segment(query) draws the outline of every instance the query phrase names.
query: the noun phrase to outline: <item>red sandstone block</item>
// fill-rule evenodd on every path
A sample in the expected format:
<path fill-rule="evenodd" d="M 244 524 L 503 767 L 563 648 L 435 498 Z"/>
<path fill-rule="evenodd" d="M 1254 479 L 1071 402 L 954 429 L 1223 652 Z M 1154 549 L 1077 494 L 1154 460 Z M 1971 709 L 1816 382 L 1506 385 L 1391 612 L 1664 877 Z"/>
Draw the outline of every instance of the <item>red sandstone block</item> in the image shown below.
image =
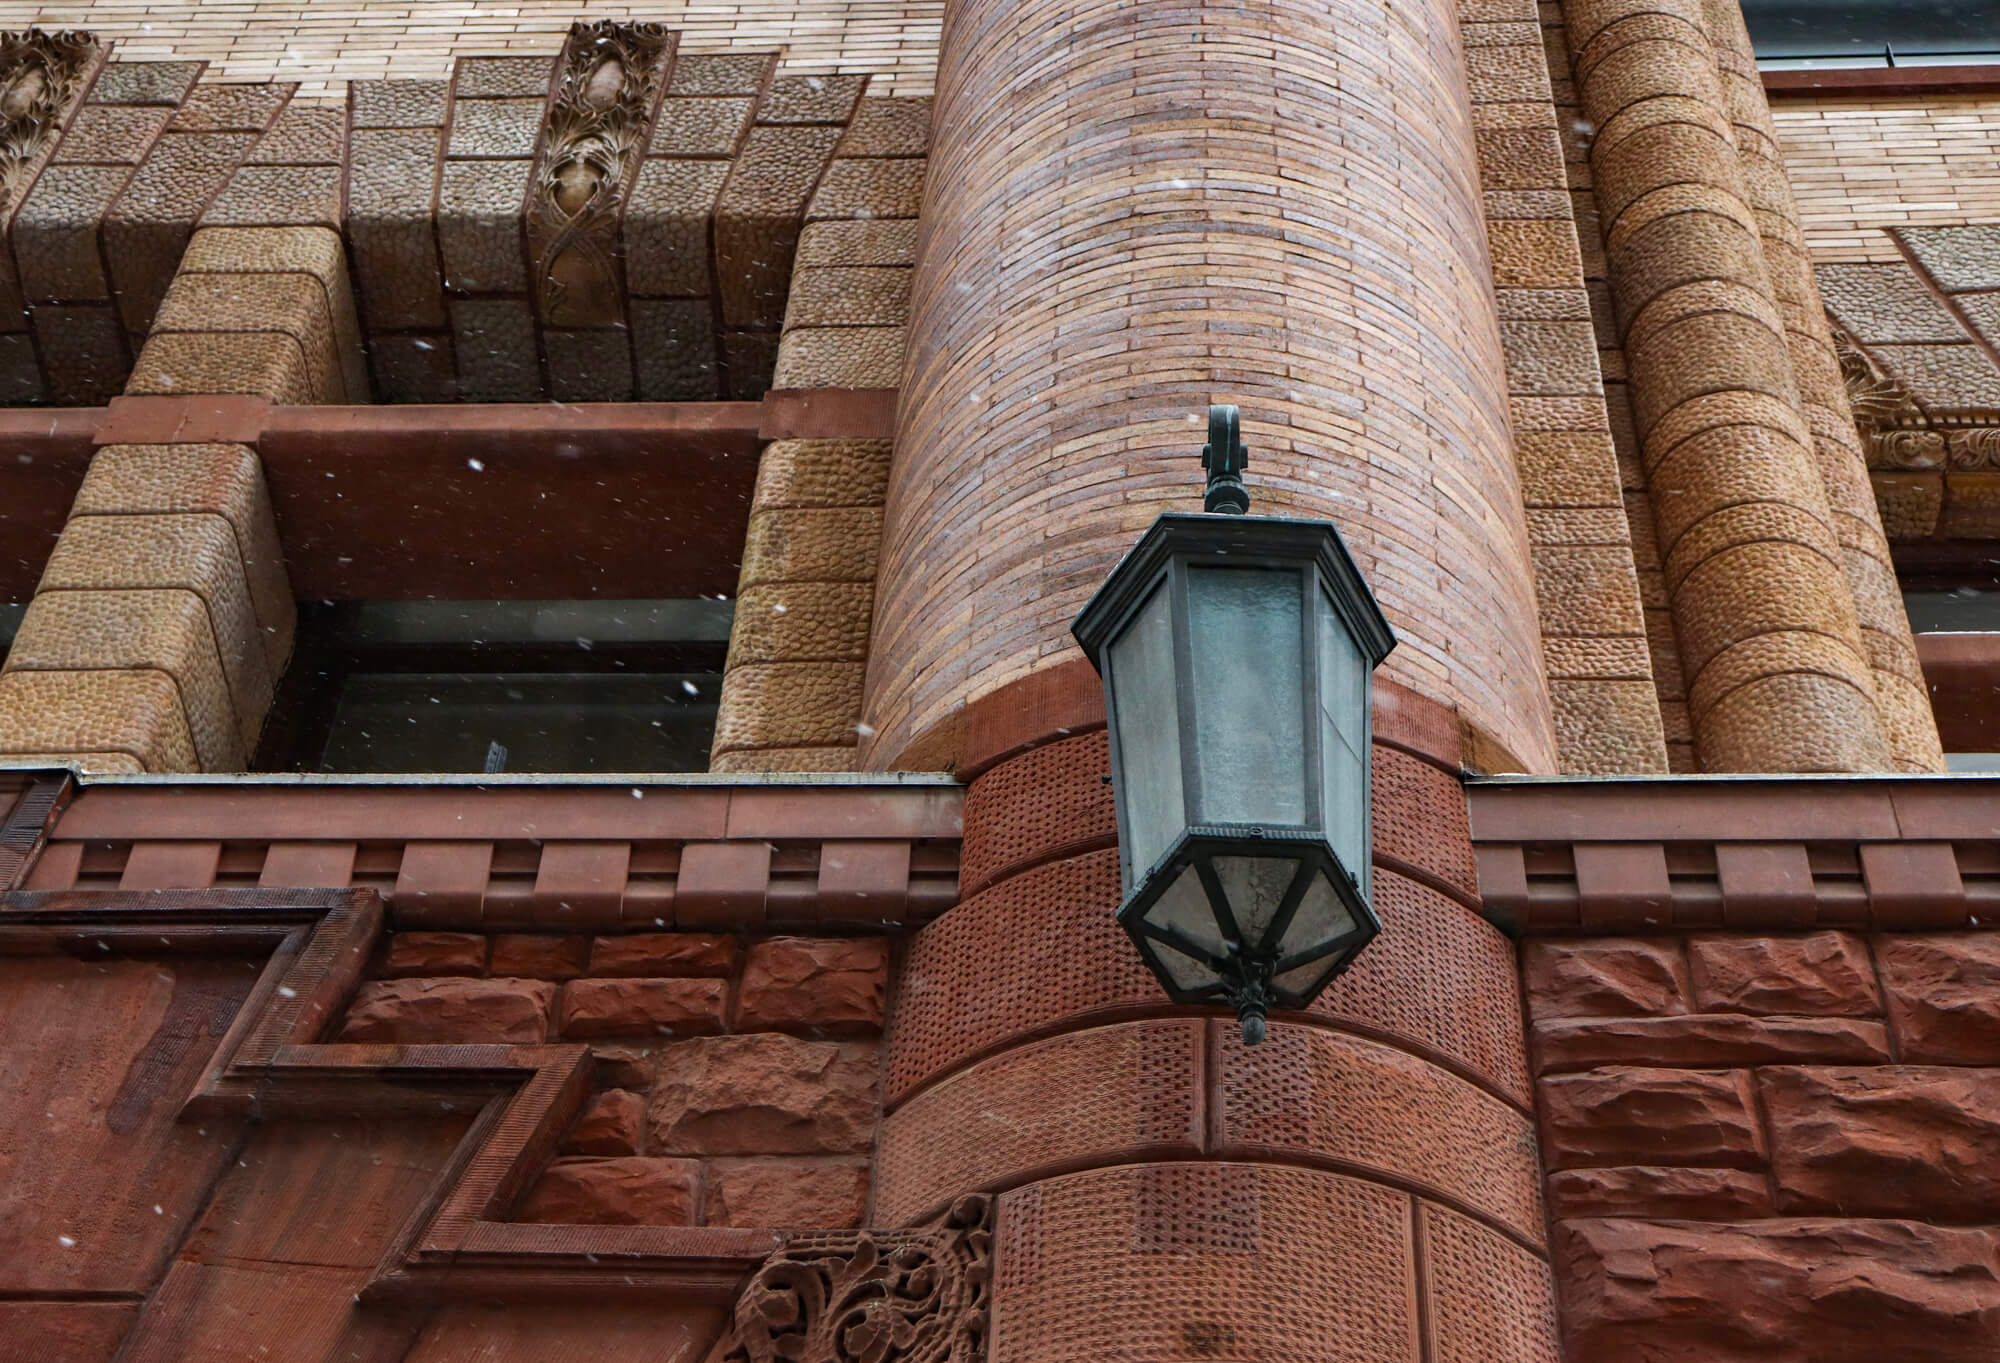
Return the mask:
<path fill-rule="evenodd" d="M 648 1113 L 652 1147 L 679 1153 L 720 1155 L 861 1153 L 872 1146 L 877 1112 L 877 1056 L 875 1046 L 804 1041 L 776 1033 L 694 1040 L 670 1046 L 663 1054 Z"/>
<path fill-rule="evenodd" d="M 1860 939 L 1844 932 L 1822 932 L 1793 937 L 1707 935 L 1690 938 L 1688 949 L 1697 1006 L 1705 1011 L 1857 1017 L 1881 1016 L 1882 1008 L 1871 961 Z"/>
<path fill-rule="evenodd" d="M 1930 936 L 1886 936 L 1878 939 L 1877 951 L 1892 1021 L 1896 1027 L 1902 1058 L 1917 1063 L 2000 1065 L 2000 940 L 1985 932 Z"/>
<path fill-rule="evenodd" d="M 1573 847 L 1582 926 L 1589 928 L 1636 931 L 1657 930 L 1670 924 L 1672 897 L 1663 848 L 1657 843 L 1578 843 Z"/>
<path fill-rule="evenodd" d="M 1777 1067 L 1757 1072 L 1772 1131 L 1772 1161 L 1781 1209 L 1788 1213 L 1990 1222 L 2000 1218 L 2000 1069 L 1879 1065 L 1866 1068 Z"/>
<path fill-rule="evenodd" d="M 535 894 L 537 901 L 578 924 L 609 925 L 617 923 L 630 862 L 631 844 L 623 842 L 546 842 L 536 875 Z"/>
<path fill-rule="evenodd" d="M 644 1100 L 640 1094 L 623 1089 L 609 1089 L 596 1094 L 572 1127 L 562 1147 L 565 1154 L 603 1156 L 624 1156 L 639 1154 L 644 1122 Z"/>
<path fill-rule="evenodd" d="M 599 1043 L 591 1048 L 597 1075 L 600 1081 L 611 1087 L 644 1092 L 653 1085 L 661 1043 Z"/>
<path fill-rule="evenodd" d="M 902 922 L 907 903 L 911 850 L 909 841 L 828 841 L 822 844 L 817 890 L 817 918 L 847 922 L 878 920 L 887 927 Z"/>
<path fill-rule="evenodd" d="M 1772 1215 L 1769 1181 L 1763 1173 L 1740 1170 L 1643 1166 L 1635 1167 L 1563 1170 L 1552 1173 L 1547 1181 L 1551 1213 L 1557 1220 L 1589 1216 L 1649 1217 L 1727 1221 Z"/>
<path fill-rule="evenodd" d="M 728 976 L 735 971 L 738 947 L 734 938 L 719 935 L 694 933 L 652 933 L 594 938 L 590 947 L 589 974 L 596 976 Z"/>
<path fill-rule="evenodd" d="M 870 1033 L 881 1030 L 887 993 L 888 945 L 885 939 L 773 938 L 753 944 L 745 966 L 738 1009 L 738 1030 L 794 1031 L 825 1035 Z"/>
<path fill-rule="evenodd" d="M 214 884 L 222 848 L 221 842 L 140 842 L 132 845 L 118 887 L 125 890 L 191 889 L 208 888 Z"/>
<path fill-rule="evenodd" d="M 1531 941 L 1522 946 L 1522 967 L 1530 1011 L 1536 1019 L 1580 1017 L 1642 1017 L 1688 1012 L 1688 971 L 1678 942 L 1670 939 L 1601 939 Z"/>
<path fill-rule="evenodd" d="M 479 933 L 407 932 L 394 934 L 390 939 L 381 971 L 384 978 L 420 976 L 483 976 L 487 974 L 487 938 Z"/>
<path fill-rule="evenodd" d="M 870 1172 L 865 1164 L 829 1163 L 760 1159 L 739 1161 L 718 1161 L 710 1166 L 703 1220 L 709 1226 L 817 1229 L 845 1229 L 862 1225 L 865 1216 Z"/>
<path fill-rule="evenodd" d="M 1765 927 L 1781 923 L 1809 926 L 1816 920 L 1817 906 L 1808 855 L 1803 844 L 1717 843 L 1716 854 L 1724 924 L 1749 921 Z"/>
<path fill-rule="evenodd" d="M 482 904 L 490 872 L 493 848 L 490 842 L 412 842 L 405 847 L 392 902 L 400 921 L 414 922 L 434 921 L 434 916 L 476 917 Z"/>
<path fill-rule="evenodd" d="M 1551 1168 L 1615 1165 L 1670 1165 L 1757 1168 L 1764 1162 L 1763 1136 L 1756 1118 L 1748 1071 L 1709 1072 L 1677 1069 L 1607 1068 L 1549 1078 L 1541 1083 L 1544 1158 Z"/>
<path fill-rule="evenodd" d="M 1660 1018 L 1558 1020 L 1539 1023 L 1534 1028 L 1539 1069 L 1543 1073 L 1607 1065 L 1728 1066 L 1780 1063 L 1885 1063 L 1891 1058 L 1885 1027 L 1879 1022 L 1837 1017 L 1751 1017 L 1740 1014 L 1706 1014 Z"/>
<path fill-rule="evenodd" d="M 265 888 L 322 887 L 344 888 L 351 884 L 357 848 L 353 842 L 274 842 L 268 847 L 258 884 Z"/>
<path fill-rule="evenodd" d="M 724 1030 L 727 984 L 719 979 L 650 978 L 576 979 L 562 988 L 561 1033 L 567 1039 L 654 1034 L 665 1036 L 710 1034 Z"/>
<path fill-rule="evenodd" d="M 500 934 L 492 938 L 491 969 L 495 975 L 560 980 L 572 979 L 585 973 L 591 940 L 587 937 L 566 935 Z"/>
<path fill-rule="evenodd" d="M 553 1162 L 516 1213 L 516 1221 L 555 1224 L 687 1226 L 693 1224 L 698 1163 L 694 1160 L 629 1157 L 605 1159 L 566 1159 Z"/>
<path fill-rule="evenodd" d="M 546 1040 L 556 986 L 546 982 L 529 980 L 444 978 L 379 981 L 362 985 L 336 1039 L 350 1042 L 537 1044 Z"/>

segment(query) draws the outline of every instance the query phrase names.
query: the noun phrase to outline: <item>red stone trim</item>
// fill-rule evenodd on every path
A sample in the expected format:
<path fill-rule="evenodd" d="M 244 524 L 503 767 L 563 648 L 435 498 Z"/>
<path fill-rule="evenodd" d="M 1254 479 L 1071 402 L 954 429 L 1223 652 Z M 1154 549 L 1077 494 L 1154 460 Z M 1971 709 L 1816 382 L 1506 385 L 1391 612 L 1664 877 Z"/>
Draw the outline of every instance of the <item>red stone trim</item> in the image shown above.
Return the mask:
<path fill-rule="evenodd" d="M 2000 89 L 2000 63 L 1935 66 L 1768 70 L 1760 73 L 1767 96 L 1774 99 L 1843 96 L 1862 98 L 1933 94 L 1988 93 Z"/>
<path fill-rule="evenodd" d="M 270 953 L 269 961 L 182 1110 L 190 1114 L 231 1111 L 251 1118 L 433 1110 L 440 1092 L 491 1094 L 419 1214 L 379 1261 L 362 1295 L 366 1299 L 620 1290 L 665 1291 L 703 1301 L 728 1302 L 746 1274 L 784 1242 L 776 1231 L 697 1228 L 528 1225 L 497 1220 L 540 1172 L 592 1089 L 593 1064 L 587 1045 L 321 1045 L 317 1039 L 351 996 L 384 925 L 378 896 L 366 890 L 116 894 L 10 894 L 0 898 L 0 953 L 31 954 L 83 950 L 96 955 L 123 950 Z"/>
<path fill-rule="evenodd" d="M 4 821 L 0 821 L 0 892 L 14 889 L 45 846 L 50 829 L 73 795 L 74 779 L 68 771 L 0 773 L 0 800 L 7 801 Z"/>
<path fill-rule="evenodd" d="M 1801 778 L 1472 782 L 1468 788 L 1481 894 L 1488 919 L 1518 935 L 1619 935 L 1729 929 L 1796 931 L 1822 926 L 1883 931 L 1974 928 L 2000 919 L 2000 783 L 1970 777 Z"/>
<path fill-rule="evenodd" d="M 366 888 L 381 894 L 396 929 L 649 930 L 680 928 L 881 932 L 885 923 L 916 927 L 957 903 L 962 791 L 950 785 L 732 786 L 722 784 L 553 786 L 85 783 L 53 821 L 46 849 L 21 878 L 25 888 L 41 891 L 135 888 L 210 889 Z"/>

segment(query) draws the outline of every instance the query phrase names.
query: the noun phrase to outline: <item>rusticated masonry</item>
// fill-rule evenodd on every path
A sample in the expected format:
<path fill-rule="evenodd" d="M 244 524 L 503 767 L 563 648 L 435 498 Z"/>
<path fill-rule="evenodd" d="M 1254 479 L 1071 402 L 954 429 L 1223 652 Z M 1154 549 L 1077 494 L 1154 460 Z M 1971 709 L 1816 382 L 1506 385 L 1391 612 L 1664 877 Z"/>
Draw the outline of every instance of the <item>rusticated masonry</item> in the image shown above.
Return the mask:
<path fill-rule="evenodd" d="M 0 754 L 79 761 L 94 770 L 235 771 L 245 768 L 291 648 L 296 613 L 260 460 L 251 445 L 179 433 L 191 395 L 232 395 L 221 402 L 339 403 L 367 390 L 341 240 L 330 227 L 204 228 L 189 244 L 127 385 L 134 412 L 155 414 L 146 443 L 105 443 L 96 454 L 0 675 Z"/>
<path fill-rule="evenodd" d="M 1202 409 L 1215 400 L 1242 406 L 1258 510 L 1338 521 L 1402 640 L 1386 671 L 1457 709 L 1514 770 L 1554 771 L 1557 755 L 1517 478 L 1456 7 L 1434 1 L 1387 8 L 1338 0 L 1294 0 L 1258 10 L 1221 2 L 1142 5 L 966 0 L 948 10 L 907 367 L 890 487 L 859 761 L 863 767 L 951 767 L 965 703 L 1073 654 L 1066 633 L 1071 618 L 1157 511 L 1193 504 Z"/>
<path fill-rule="evenodd" d="M 1935 735 L 1892 698 L 1896 719 L 1886 721 L 1811 425 L 1800 400 L 1786 313 L 1779 308 L 1756 205 L 1775 208 L 1780 193 L 1766 185 L 1769 157 L 1750 158 L 1762 191 L 1748 191 L 1705 13 L 1693 0 L 1656 5 L 1624 0 L 1573 0 L 1564 10 L 1583 112 L 1593 130 L 1590 152 L 1614 302 L 1630 370 L 1633 409 L 1699 760 L 1709 770 L 1870 770 L 1935 765 Z M 1795 302 L 1811 287 L 1790 270 L 1786 295 Z M 1830 416 L 1821 422 L 1834 446 L 1841 443 Z M 1886 605 L 1867 617 L 1886 628 Z"/>
<path fill-rule="evenodd" d="M 1744 183 L 1760 229 L 1762 255 L 1768 270 L 1814 452 L 1826 490 L 1841 559 L 1857 609 L 1864 649 L 1873 674 L 1876 707 L 1897 769 L 1942 771 L 1943 761 L 1931 708 L 1840 367 L 1808 253 L 1798 207 L 1784 167 L 1775 127 L 1738 0 L 1705 0 L 1707 22 Z"/>

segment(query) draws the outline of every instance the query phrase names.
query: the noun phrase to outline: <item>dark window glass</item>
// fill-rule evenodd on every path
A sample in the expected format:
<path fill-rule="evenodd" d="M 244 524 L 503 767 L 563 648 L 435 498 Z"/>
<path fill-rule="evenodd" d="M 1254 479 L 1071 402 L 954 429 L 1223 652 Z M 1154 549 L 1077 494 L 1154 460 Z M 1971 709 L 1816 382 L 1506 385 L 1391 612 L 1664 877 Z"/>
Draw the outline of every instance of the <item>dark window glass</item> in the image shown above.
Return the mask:
<path fill-rule="evenodd" d="M 2000 0 L 1772 0 L 1744 0 L 1743 11 L 1759 60 L 1844 59 L 1851 62 L 1884 63 L 1892 50 L 1895 62 L 2000 59 Z"/>
<path fill-rule="evenodd" d="M 261 746 L 258 765 L 264 769 L 322 772 L 645 772 L 706 770 L 732 610 L 727 602 L 600 602 L 370 602 L 302 607 L 297 650 Z"/>

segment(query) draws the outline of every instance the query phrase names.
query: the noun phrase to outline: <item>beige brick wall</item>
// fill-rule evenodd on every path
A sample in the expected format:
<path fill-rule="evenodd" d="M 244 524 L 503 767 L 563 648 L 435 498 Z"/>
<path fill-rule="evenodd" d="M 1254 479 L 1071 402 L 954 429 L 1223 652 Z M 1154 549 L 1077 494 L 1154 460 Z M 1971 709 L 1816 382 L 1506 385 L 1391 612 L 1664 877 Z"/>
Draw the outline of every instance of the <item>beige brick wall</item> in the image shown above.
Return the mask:
<path fill-rule="evenodd" d="M 1812 254 L 1819 261 L 1897 261 L 1901 258 L 1883 228 L 1916 225 L 1952 226 L 2000 222 L 2000 93 L 1879 98 L 1773 99 L 1773 109 L 1789 175 L 1798 199 Z"/>
<path fill-rule="evenodd" d="M 301 99 L 338 97 L 349 78 L 439 78 L 449 74 L 452 57 L 462 54 L 551 54 L 574 19 L 656 20 L 682 32 L 684 52 L 786 49 L 788 72 L 869 74 L 874 94 L 928 94 L 933 84 L 942 0 L 650 0 L 635 4 L 580 0 L 519 0 L 506 4 L 451 0 L 108 0 L 54 5 L 0 0 L 0 29 L 78 27 L 115 41 L 124 60 L 208 60 L 210 82 L 299 81 Z"/>

